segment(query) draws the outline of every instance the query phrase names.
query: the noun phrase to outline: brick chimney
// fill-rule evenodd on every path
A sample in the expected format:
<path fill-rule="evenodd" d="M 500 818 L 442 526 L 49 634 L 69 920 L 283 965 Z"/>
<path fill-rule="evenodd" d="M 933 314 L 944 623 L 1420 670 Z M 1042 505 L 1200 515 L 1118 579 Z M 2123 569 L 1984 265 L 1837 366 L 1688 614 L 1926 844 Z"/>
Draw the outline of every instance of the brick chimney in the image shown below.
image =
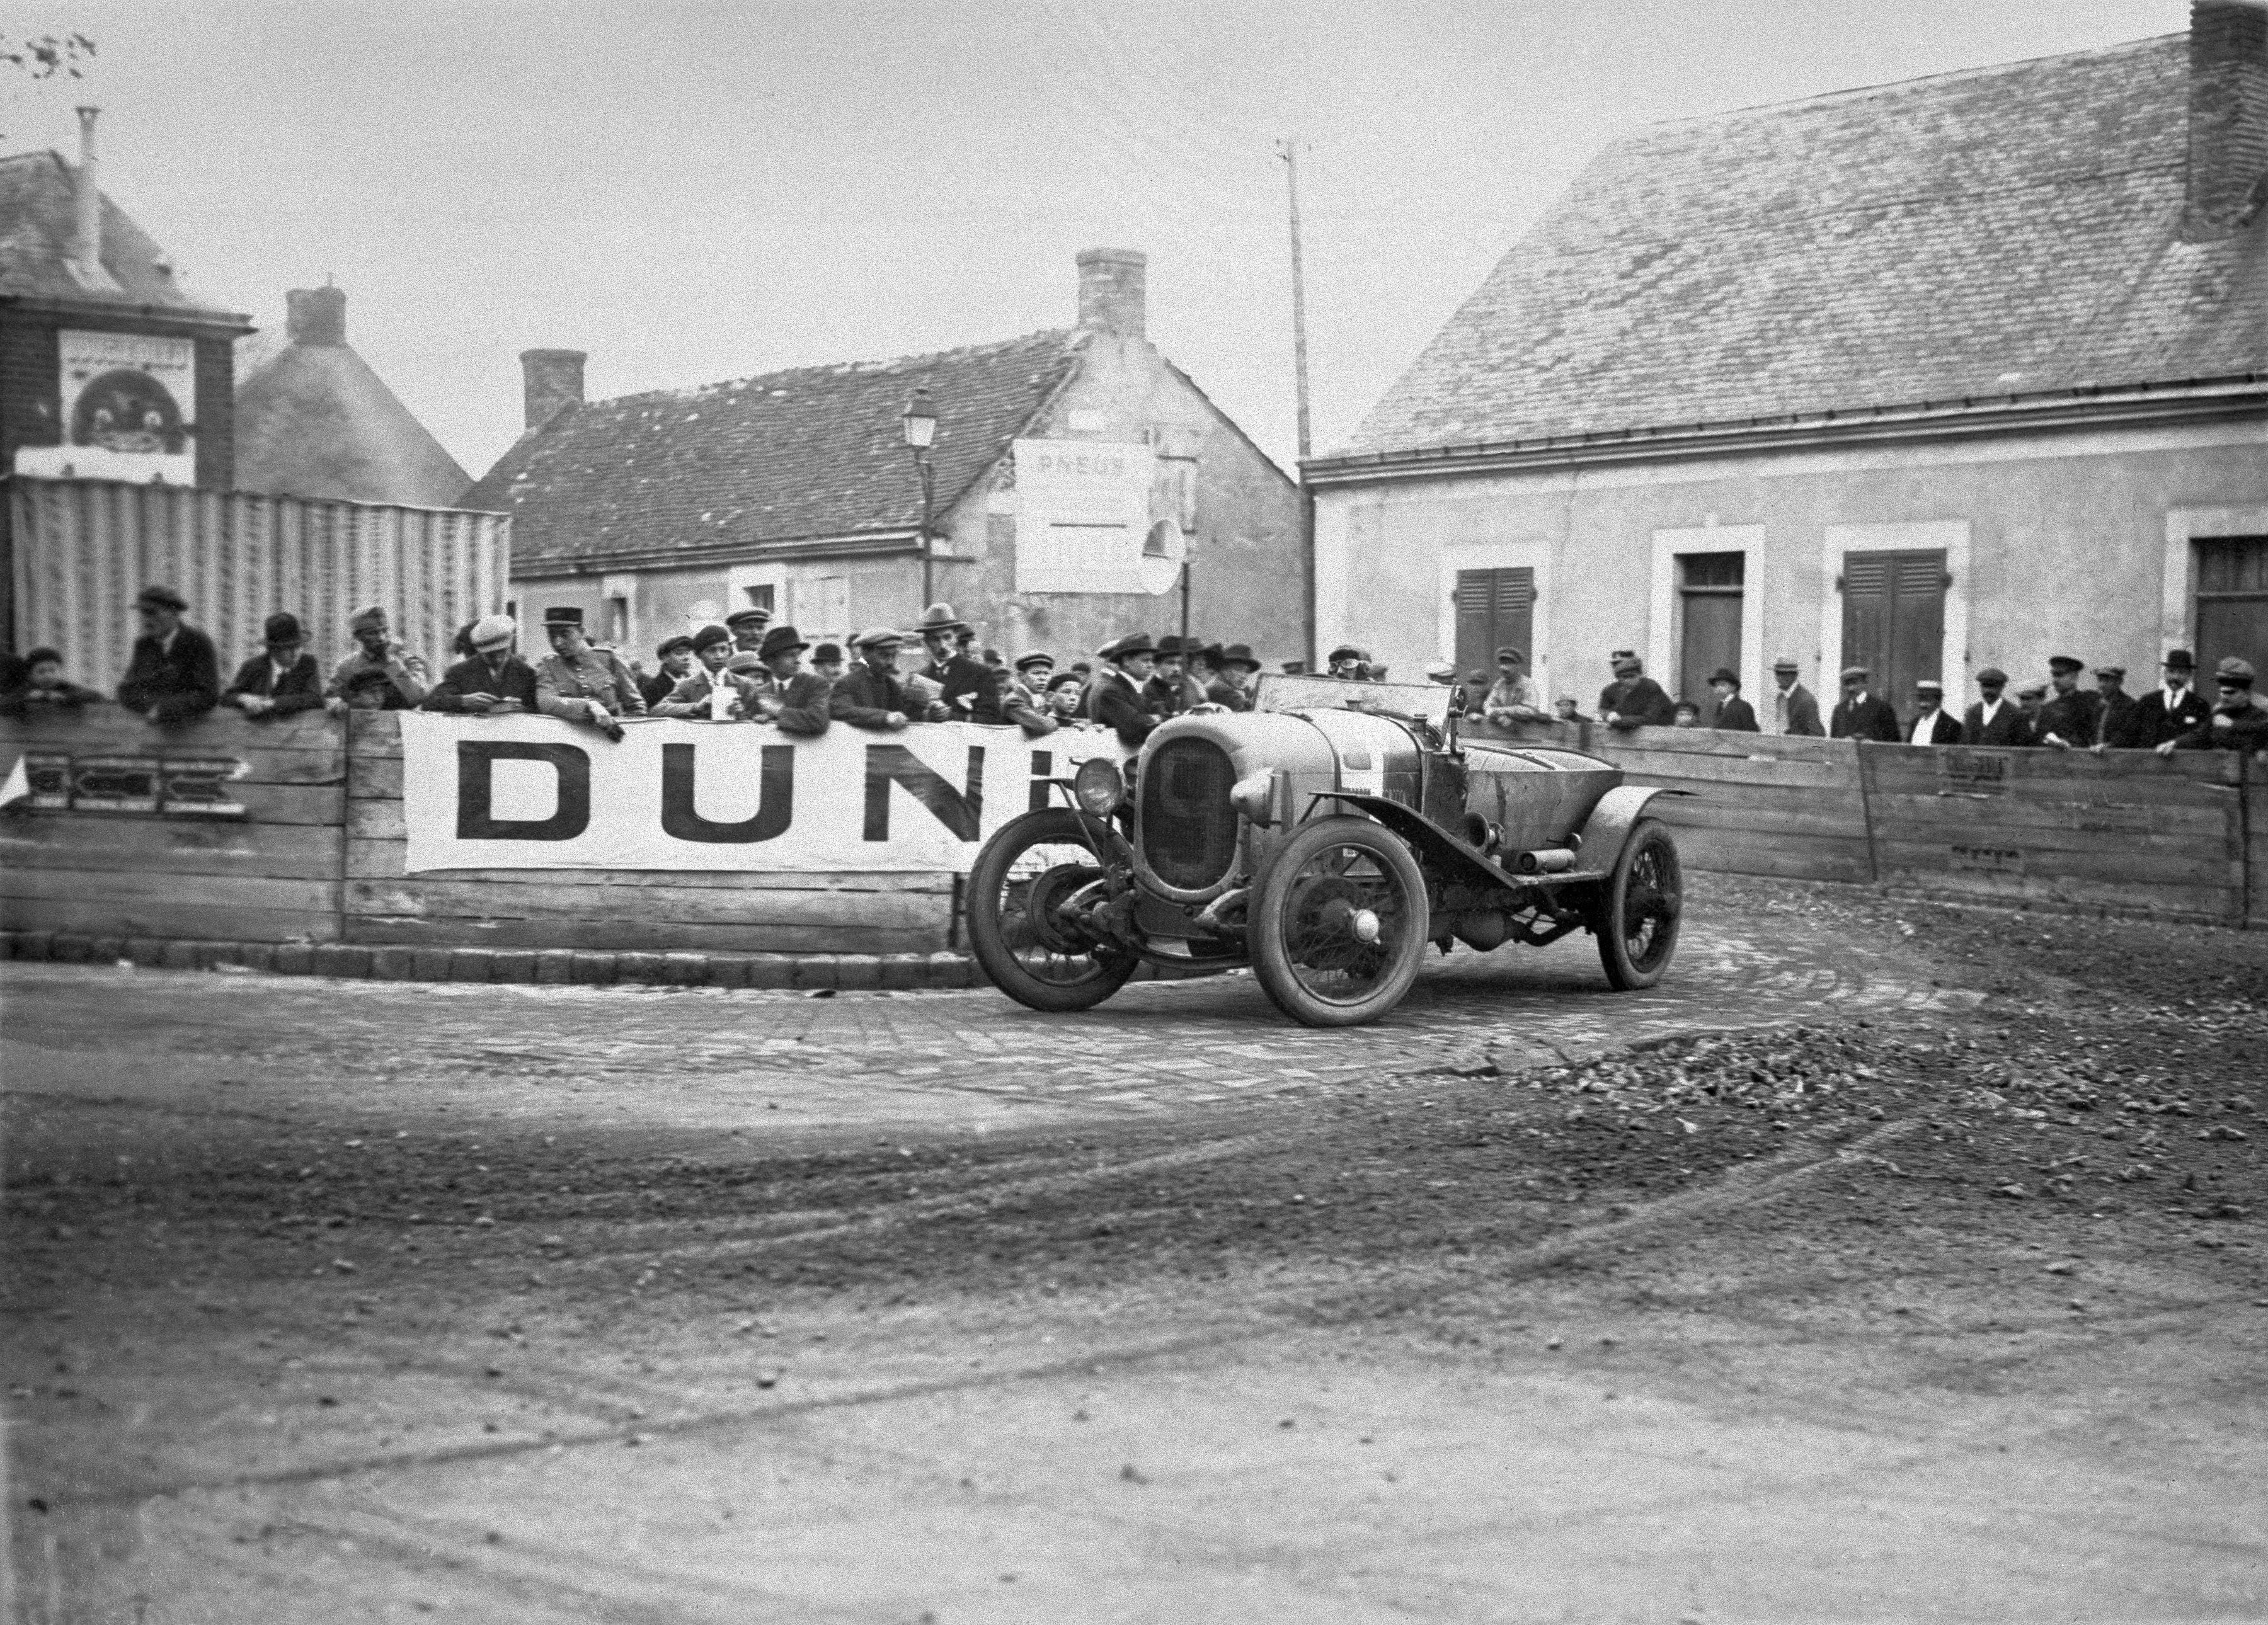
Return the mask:
<path fill-rule="evenodd" d="M 342 290 L 328 284 L 320 289 L 291 290 L 287 292 L 287 336 L 292 343 L 318 346 L 344 346 L 344 314 L 346 297 Z"/>
<path fill-rule="evenodd" d="M 565 407 L 584 402 L 584 370 L 588 353 L 578 349 L 539 349 L 522 351 L 525 397 L 525 428 L 532 430 L 543 425 Z"/>
<path fill-rule="evenodd" d="M 1145 336 L 1145 254 L 1140 251 L 1097 247 L 1082 251 L 1076 256 L 1079 273 L 1078 324 L 1079 327 L 1138 339 Z"/>
<path fill-rule="evenodd" d="M 2187 189 L 2183 234 L 2191 242 L 2225 239 L 2241 229 L 2268 201 L 2268 0 L 2192 0 L 2189 43 L 2189 93 Z"/>

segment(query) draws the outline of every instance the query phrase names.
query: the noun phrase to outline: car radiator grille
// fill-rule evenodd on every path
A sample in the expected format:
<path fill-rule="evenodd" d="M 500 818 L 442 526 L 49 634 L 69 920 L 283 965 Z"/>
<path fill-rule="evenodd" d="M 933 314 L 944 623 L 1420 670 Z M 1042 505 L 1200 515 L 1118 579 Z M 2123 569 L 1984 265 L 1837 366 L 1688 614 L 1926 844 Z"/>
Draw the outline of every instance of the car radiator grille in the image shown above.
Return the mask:
<path fill-rule="evenodd" d="M 1138 812 L 1143 856 L 1152 871 L 1168 886 L 1187 890 L 1203 890 L 1226 877 L 1237 858 L 1238 819 L 1229 798 L 1234 773 L 1228 755 L 1216 745 L 1199 738 L 1170 740 L 1152 754 L 1141 767 Z"/>

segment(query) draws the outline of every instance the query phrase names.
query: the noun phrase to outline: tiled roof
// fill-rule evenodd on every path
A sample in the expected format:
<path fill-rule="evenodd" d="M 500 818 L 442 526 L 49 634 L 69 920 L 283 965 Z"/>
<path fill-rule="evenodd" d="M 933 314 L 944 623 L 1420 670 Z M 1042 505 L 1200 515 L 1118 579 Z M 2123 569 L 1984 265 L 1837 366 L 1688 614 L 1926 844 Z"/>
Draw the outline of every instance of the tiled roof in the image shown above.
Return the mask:
<path fill-rule="evenodd" d="M 168 306 L 188 312 L 207 312 L 178 285 L 161 248 L 105 195 L 101 209 L 102 261 L 118 286 L 115 290 L 87 288 L 68 268 L 75 231 L 75 172 L 57 153 L 41 151 L 0 158 L 0 295 L 135 305 Z"/>
<path fill-rule="evenodd" d="M 1642 129 L 1609 147 L 1514 248 L 1371 413 L 1345 453 L 1384 452 L 2110 385 L 2170 381 L 2268 370 L 2268 220 L 2257 217 L 2232 239 L 2197 245 L 2180 241 L 2187 144 L 2187 37 L 2180 35 Z"/>
<path fill-rule="evenodd" d="M 236 396 L 236 487 L 247 491 L 426 507 L 450 507 L 466 489 L 469 476 L 357 354 L 345 345 L 292 342 L 243 381 Z"/>
<path fill-rule="evenodd" d="M 899 419 L 915 387 L 927 386 L 939 411 L 934 452 L 939 513 L 1003 453 L 1075 367 L 1080 340 L 1071 332 L 1047 331 L 1005 342 L 885 362 L 802 368 L 692 389 L 635 395 L 570 407 L 519 441 L 456 505 L 511 513 L 515 568 L 732 543 L 751 544 L 912 528 L 920 523 L 920 489 Z"/>

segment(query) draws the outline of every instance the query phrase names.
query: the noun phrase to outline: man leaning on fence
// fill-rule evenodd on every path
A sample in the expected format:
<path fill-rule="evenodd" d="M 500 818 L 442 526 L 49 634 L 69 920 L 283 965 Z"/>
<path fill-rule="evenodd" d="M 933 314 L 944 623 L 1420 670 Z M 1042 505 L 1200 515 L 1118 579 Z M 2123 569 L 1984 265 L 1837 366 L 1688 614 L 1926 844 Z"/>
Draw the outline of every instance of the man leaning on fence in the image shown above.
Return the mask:
<path fill-rule="evenodd" d="M 188 601 L 170 587 L 153 585 L 144 588 L 136 601 L 142 630 L 117 691 L 120 703 L 156 724 L 171 725 L 195 722 L 219 703 L 220 686 L 217 653 L 209 636 L 182 621 Z"/>
<path fill-rule="evenodd" d="M 1918 746 L 1945 746 L 1961 744 L 1963 735 L 1962 724 L 1943 710 L 1943 684 L 1936 679 L 1920 679 L 1916 683 L 1917 709 L 1912 721 L 1906 725 L 1905 742 Z"/>
<path fill-rule="evenodd" d="M 424 660 L 393 639 L 385 609 L 373 606 L 357 612 L 350 621 L 350 629 L 357 647 L 337 663 L 325 690 L 325 707 L 335 714 L 350 710 L 401 710 L 416 707 L 424 698 L 428 673 Z"/>
<path fill-rule="evenodd" d="M 826 732 L 830 722 L 829 702 L 832 686 L 827 680 L 802 669 L 802 655 L 810 646 L 791 624 L 769 626 L 758 655 L 765 669 L 748 689 L 748 703 L 755 719 L 774 724 L 784 733 L 804 737 L 816 737 Z"/>
<path fill-rule="evenodd" d="M 503 716 L 534 710 L 537 703 L 537 677 L 534 667 L 514 651 L 518 625 L 509 615 L 491 614 L 476 621 L 466 635 L 474 654 L 449 668 L 442 679 L 427 695 L 422 709 L 434 712 Z"/>
<path fill-rule="evenodd" d="M 853 641 L 859 658 L 833 687 L 828 701 L 831 719 L 853 726 L 875 731 L 893 731 L 905 727 L 910 720 L 946 720 L 948 716 L 942 701 L 924 704 L 913 697 L 895 667 L 904 642 L 903 634 L 888 628 L 872 628 Z"/>
<path fill-rule="evenodd" d="M 546 714 L 596 729 L 618 741 L 622 737 L 619 717 L 645 715 L 645 702 L 631 673 L 613 651 L 596 649 L 585 637 L 582 609 L 570 607 L 546 609 L 542 624 L 555 652 L 537 665 L 537 708 Z"/>
<path fill-rule="evenodd" d="M 297 616 L 284 611 L 268 616 L 264 626 L 262 651 L 243 662 L 221 699 L 250 717 L 281 717 L 324 707 L 323 681 L 316 659 L 304 651 L 305 632 Z"/>
<path fill-rule="evenodd" d="M 1830 724 L 1831 738 L 1875 740 L 1885 743 L 1898 743 L 1902 736 L 1896 715 L 1888 702 L 1869 691 L 1871 673 L 1868 667 L 1854 665 L 1845 668 L 1840 674 L 1842 697 L 1833 710 Z"/>
<path fill-rule="evenodd" d="M 2036 727 L 2038 745 L 2054 748 L 2090 749 L 2096 742 L 2102 708 L 2099 696 L 2080 690 L 2077 677 L 2085 668 L 2083 662 L 2066 654 L 2050 658 L 2051 694 L 2043 701 Z"/>
<path fill-rule="evenodd" d="M 2251 664 L 2239 658 L 2228 656 L 2219 662 L 2215 673 L 2217 702 L 2205 720 L 2191 732 L 2155 747 L 2161 754 L 2169 754 L 2176 749 L 2221 749 L 2243 752 L 2268 750 L 2268 708 L 2254 692 L 2256 674 Z"/>
<path fill-rule="evenodd" d="M 2198 692 L 2194 682 L 2196 663 L 2192 652 L 2185 648 L 2169 651 L 2162 660 L 2162 685 L 2136 701 L 2137 730 L 2143 747 L 2154 748 L 2178 739 L 2203 724 L 2213 709 L 2212 702 Z"/>

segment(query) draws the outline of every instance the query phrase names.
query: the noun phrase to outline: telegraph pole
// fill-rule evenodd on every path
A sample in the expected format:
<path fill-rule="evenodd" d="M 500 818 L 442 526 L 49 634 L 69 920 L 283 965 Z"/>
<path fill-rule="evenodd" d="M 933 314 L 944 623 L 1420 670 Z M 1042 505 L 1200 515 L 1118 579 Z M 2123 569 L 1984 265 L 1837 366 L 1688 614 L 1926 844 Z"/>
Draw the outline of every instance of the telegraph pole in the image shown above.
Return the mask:
<path fill-rule="evenodd" d="M 1292 268 L 1298 458 L 1302 466 L 1311 455 L 1310 411 L 1302 254 L 1297 174 L 1296 143 L 1289 137 L 1277 143 L 1277 153 L 1286 165 Z M 1313 670 L 1319 654 L 1315 614 L 1316 580 L 1314 499 L 1301 468 L 1300 474 L 1301 504 L 1304 581 L 1303 624 L 1306 663 Z"/>

